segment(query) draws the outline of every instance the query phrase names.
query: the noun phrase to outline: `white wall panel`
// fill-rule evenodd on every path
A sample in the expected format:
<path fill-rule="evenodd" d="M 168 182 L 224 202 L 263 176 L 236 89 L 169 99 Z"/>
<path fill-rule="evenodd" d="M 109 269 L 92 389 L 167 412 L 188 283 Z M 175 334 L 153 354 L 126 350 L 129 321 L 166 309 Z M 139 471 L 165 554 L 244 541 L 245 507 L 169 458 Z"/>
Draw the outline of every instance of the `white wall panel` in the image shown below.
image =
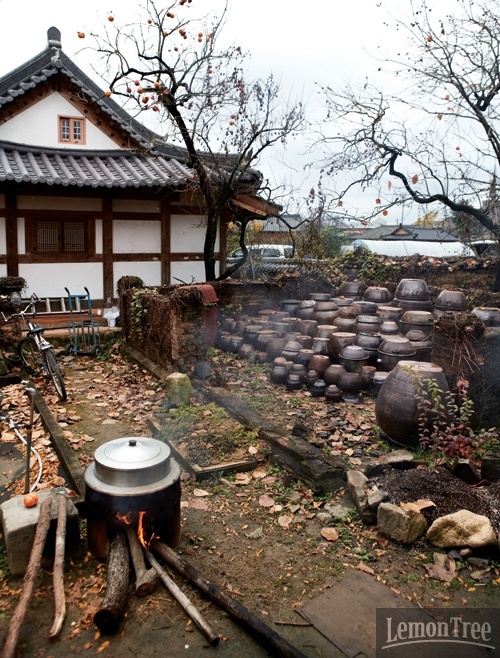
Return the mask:
<path fill-rule="evenodd" d="M 113 220 L 113 253 L 159 253 L 161 250 L 161 221 L 121 220 Z"/>
<path fill-rule="evenodd" d="M 4 217 L 0 217 L 0 254 L 2 255 L 6 255 L 7 251 L 6 242 L 6 221 Z"/>
<path fill-rule="evenodd" d="M 57 297 L 66 296 L 65 287 L 73 294 L 84 293 L 84 287 L 88 288 L 92 298 L 103 298 L 102 263 L 68 263 L 58 264 L 19 264 L 19 275 L 26 280 L 28 288 L 28 295 L 35 293 L 40 297 Z"/>
<path fill-rule="evenodd" d="M 195 216 L 177 215 L 173 214 L 171 217 L 171 245 L 172 253 L 187 252 L 196 252 L 203 253 L 203 249 L 206 229 L 204 216 Z M 219 234 L 217 237 L 215 249 L 219 250 Z"/>
<path fill-rule="evenodd" d="M 116 290 L 118 280 L 123 276 L 136 276 L 141 278 L 145 286 L 157 286 L 161 285 L 161 265 L 160 261 L 153 261 L 151 262 L 120 262 L 114 263 L 113 270 L 113 294 L 115 298 L 117 294 Z"/>

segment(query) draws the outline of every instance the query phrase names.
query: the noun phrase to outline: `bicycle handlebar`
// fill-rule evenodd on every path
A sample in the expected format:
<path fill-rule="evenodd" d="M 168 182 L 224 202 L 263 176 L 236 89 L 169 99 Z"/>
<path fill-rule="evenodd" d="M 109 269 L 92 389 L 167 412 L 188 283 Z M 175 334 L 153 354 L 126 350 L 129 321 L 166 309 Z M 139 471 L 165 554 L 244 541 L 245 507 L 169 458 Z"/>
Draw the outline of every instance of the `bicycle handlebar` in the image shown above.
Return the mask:
<path fill-rule="evenodd" d="M 25 319 L 25 316 L 29 314 L 29 309 L 32 309 L 31 314 L 34 318 L 36 314 L 35 305 L 39 299 L 36 294 L 32 293 L 31 297 L 29 302 L 24 309 L 12 314 L 7 317 L 2 310 L 1 316 L 5 323 L 9 323 L 14 319 L 20 317 Z"/>

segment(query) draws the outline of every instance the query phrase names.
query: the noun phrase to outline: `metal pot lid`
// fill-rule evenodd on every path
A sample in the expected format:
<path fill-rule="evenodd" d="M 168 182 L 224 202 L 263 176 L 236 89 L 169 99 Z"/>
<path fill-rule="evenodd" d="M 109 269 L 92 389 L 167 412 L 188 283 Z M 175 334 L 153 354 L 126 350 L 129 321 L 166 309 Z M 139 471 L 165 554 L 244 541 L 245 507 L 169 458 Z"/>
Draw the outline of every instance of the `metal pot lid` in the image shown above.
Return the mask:
<path fill-rule="evenodd" d="M 100 446 L 94 453 L 96 476 L 105 483 L 116 484 L 118 480 L 122 486 L 136 486 L 154 483 L 167 475 L 170 468 L 170 448 L 163 442 L 146 437 L 126 437 L 110 441 Z"/>

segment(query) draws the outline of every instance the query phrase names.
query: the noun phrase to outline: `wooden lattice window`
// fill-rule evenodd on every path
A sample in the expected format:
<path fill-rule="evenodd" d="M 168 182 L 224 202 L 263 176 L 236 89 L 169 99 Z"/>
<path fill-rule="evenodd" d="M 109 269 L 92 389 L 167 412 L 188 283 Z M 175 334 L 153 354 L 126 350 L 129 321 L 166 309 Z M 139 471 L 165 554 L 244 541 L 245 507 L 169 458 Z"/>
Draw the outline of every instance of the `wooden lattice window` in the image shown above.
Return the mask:
<path fill-rule="evenodd" d="M 85 119 L 80 117 L 69 117 L 59 116 L 59 142 L 78 144 L 85 144 Z"/>
<path fill-rule="evenodd" d="M 49 220 L 41 219 L 35 221 L 34 232 L 34 251 L 39 254 L 60 253 L 86 253 L 88 241 L 87 236 L 86 222 L 79 220 Z"/>

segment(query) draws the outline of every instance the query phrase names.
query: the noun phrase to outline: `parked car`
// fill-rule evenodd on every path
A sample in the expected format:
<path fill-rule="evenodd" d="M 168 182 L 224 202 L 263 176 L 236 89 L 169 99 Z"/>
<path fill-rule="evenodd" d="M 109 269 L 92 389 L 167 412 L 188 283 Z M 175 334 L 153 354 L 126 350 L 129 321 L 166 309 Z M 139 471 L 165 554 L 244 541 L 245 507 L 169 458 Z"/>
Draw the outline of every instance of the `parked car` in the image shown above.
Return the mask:
<path fill-rule="evenodd" d="M 280 244 L 266 244 L 264 245 L 252 245 L 247 247 L 249 254 L 249 258 L 265 261 L 272 260 L 272 261 L 281 260 L 292 257 L 293 250 L 292 246 Z M 228 255 L 227 261 L 230 265 L 243 257 L 243 250 L 240 248 L 235 250 Z"/>

